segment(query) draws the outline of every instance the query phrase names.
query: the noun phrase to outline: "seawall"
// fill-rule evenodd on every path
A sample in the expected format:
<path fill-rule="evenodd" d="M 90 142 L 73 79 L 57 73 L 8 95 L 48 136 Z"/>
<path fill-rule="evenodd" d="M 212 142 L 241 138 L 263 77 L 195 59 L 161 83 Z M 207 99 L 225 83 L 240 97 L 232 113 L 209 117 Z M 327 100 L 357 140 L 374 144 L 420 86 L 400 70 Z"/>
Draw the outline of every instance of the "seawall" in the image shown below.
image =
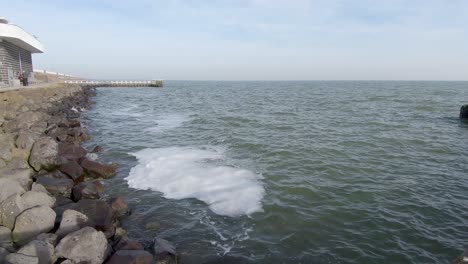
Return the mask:
<path fill-rule="evenodd" d="M 117 164 L 105 164 L 96 160 L 101 149 L 98 145 L 91 150 L 84 149 L 80 143 L 90 138 L 80 119 L 80 112 L 92 105 L 91 98 L 95 91 L 76 84 L 57 84 L 42 88 L 32 89 L 24 89 L 0 93 L 0 263 L 138 263 L 177 263 L 174 247 L 164 240 L 156 239 L 152 249 L 145 248 L 138 242 L 129 238 L 126 231 L 120 227 L 119 220 L 129 213 L 128 205 L 122 197 L 102 198 L 104 190 L 102 180 L 116 175 Z"/>

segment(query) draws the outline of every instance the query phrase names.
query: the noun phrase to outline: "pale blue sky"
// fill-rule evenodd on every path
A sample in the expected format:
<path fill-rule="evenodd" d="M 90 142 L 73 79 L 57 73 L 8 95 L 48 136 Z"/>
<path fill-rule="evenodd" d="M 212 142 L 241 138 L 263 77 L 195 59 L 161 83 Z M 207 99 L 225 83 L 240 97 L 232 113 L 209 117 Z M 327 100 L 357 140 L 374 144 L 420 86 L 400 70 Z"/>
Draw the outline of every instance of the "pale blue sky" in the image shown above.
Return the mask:
<path fill-rule="evenodd" d="M 468 80 L 468 0 L 220 0 L 212 1 L 166 0 L 162 1 L 142 0 L 127 1 L 113 0 L 22 1 L 0 0 L 0 14 L 38 37 L 46 47 L 46 53 L 34 56 L 35 67 L 93 78 L 144 78 L 226 80 L 358 80 L 366 79 L 391 80 Z"/>

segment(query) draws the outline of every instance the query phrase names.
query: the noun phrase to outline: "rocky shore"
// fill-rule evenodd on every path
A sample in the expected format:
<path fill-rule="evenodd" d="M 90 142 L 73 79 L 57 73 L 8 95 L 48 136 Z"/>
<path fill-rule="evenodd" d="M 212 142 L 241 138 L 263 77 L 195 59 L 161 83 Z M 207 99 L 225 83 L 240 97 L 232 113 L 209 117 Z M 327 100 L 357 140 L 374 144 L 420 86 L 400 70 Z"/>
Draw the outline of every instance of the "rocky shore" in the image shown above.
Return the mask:
<path fill-rule="evenodd" d="M 79 145 L 90 137 L 80 120 L 80 112 L 92 104 L 90 98 L 94 93 L 93 89 L 72 85 L 61 84 L 41 89 L 29 89 L 0 93 L 0 263 L 153 263 L 178 263 L 175 249 L 167 240 L 156 238 L 151 248 L 144 248 L 139 242 L 129 238 L 126 231 L 120 226 L 120 220 L 130 212 L 128 206 L 123 197 L 112 197 L 106 201 L 102 197 L 104 190 L 101 180 L 115 176 L 117 164 L 105 164 L 96 160 L 100 147 L 96 146 L 90 151 Z"/>

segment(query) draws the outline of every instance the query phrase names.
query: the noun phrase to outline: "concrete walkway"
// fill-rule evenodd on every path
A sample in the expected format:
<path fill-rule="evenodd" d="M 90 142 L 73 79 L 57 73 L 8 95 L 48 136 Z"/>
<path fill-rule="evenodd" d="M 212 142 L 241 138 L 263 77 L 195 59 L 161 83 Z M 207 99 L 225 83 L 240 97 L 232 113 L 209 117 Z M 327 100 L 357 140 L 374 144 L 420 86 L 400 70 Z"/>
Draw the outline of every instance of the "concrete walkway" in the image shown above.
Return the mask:
<path fill-rule="evenodd" d="M 57 82 L 50 82 L 48 83 L 42 83 L 26 86 L 22 86 L 4 87 L 0 87 L 0 93 L 11 91 L 13 91 L 25 89 L 32 89 L 43 88 L 52 85 L 57 84 Z"/>

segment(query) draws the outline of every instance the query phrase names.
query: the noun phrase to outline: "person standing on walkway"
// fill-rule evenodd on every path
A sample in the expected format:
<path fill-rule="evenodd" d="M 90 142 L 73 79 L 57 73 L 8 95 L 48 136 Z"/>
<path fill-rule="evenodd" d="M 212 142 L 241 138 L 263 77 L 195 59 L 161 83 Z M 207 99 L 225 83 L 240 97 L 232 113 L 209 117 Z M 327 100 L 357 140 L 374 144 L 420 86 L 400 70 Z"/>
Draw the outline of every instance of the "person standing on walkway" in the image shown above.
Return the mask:
<path fill-rule="evenodd" d="M 23 84 L 24 86 L 28 86 L 28 75 L 24 70 L 22 76 L 23 74 Z"/>

